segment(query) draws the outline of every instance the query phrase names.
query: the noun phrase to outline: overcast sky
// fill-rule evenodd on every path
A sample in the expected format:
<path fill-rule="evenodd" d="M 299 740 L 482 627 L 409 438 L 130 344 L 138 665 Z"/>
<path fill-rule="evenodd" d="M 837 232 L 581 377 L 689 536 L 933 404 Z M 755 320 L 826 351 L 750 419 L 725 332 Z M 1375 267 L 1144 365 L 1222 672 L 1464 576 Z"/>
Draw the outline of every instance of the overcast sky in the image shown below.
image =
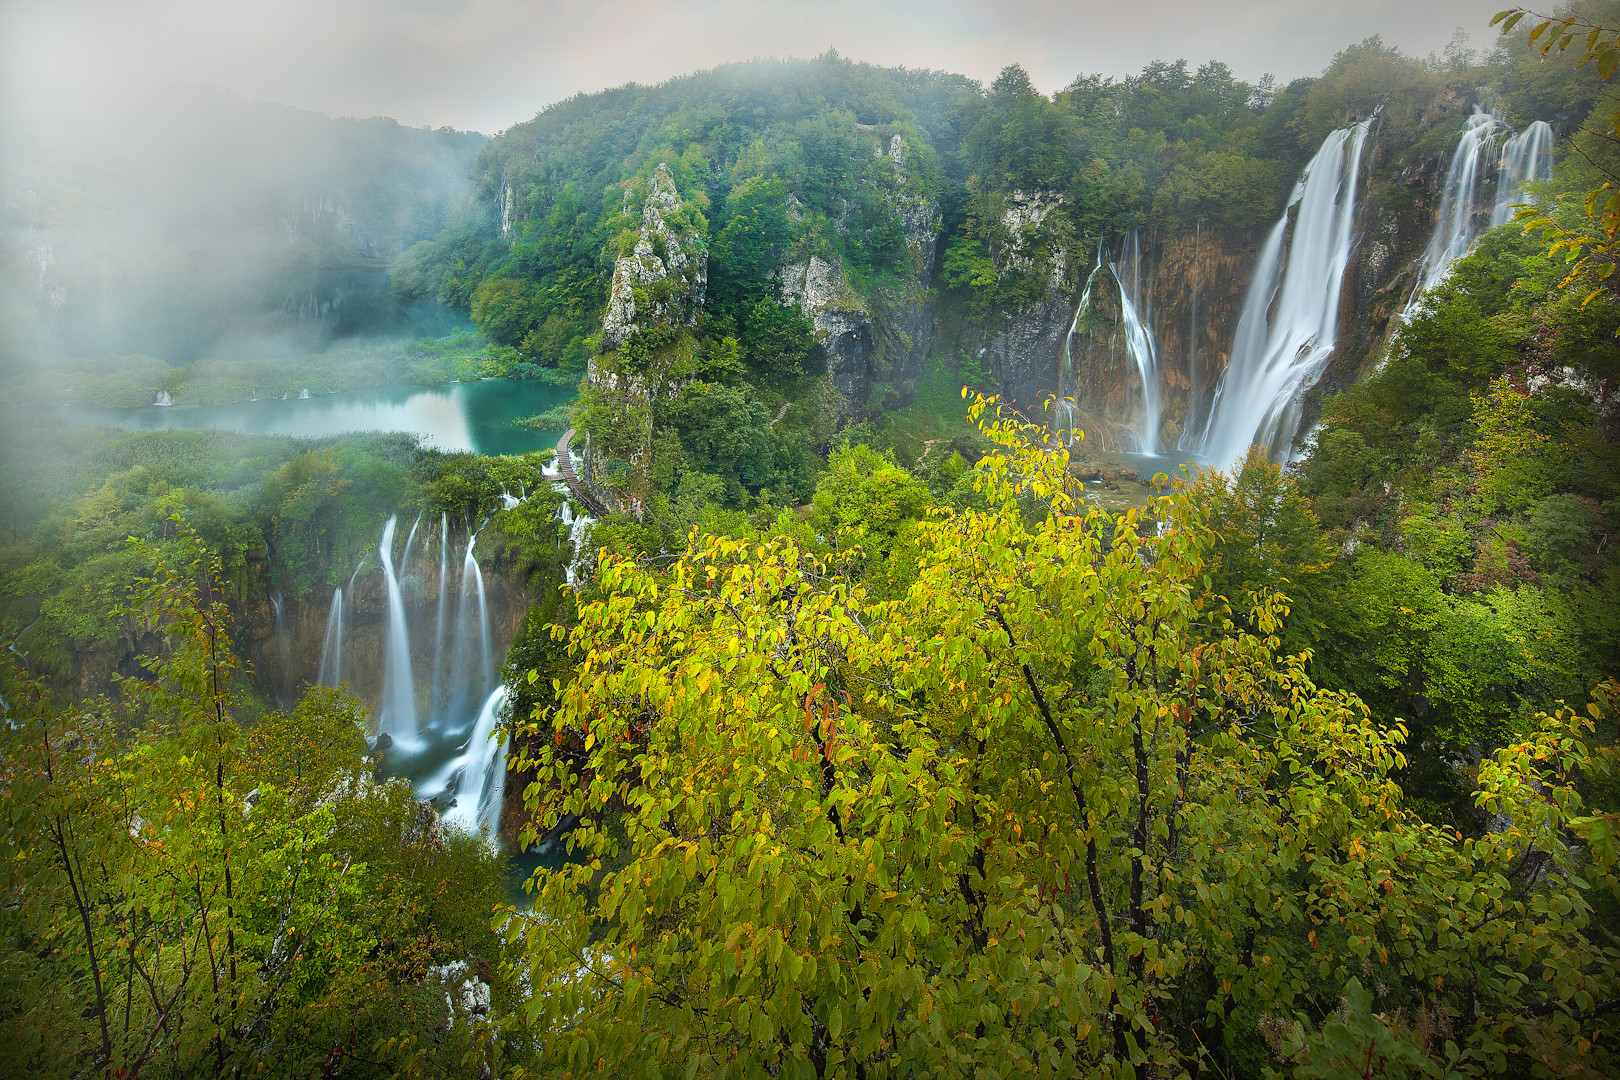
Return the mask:
<path fill-rule="evenodd" d="M 947 69 L 987 81 L 1008 63 L 1021 63 L 1048 93 L 1081 73 L 1131 74 L 1153 59 L 1223 60 L 1248 81 L 1272 72 L 1282 80 L 1319 73 L 1337 50 L 1374 33 L 1418 56 L 1441 51 L 1459 25 L 1482 51 L 1495 39 L 1486 24 L 1501 0 L 786 0 L 52 0 L 0 0 L 0 87 L 12 122 L 75 89 L 95 97 L 154 81 L 204 82 L 337 116 L 387 115 L 412 125 L 449 125 L 492 133 L 531 117 L 551 101 L 632 81 L 647 83 L 753 56 L 814 56 L 831 47 L 848 57 L 880 64 Z"/>

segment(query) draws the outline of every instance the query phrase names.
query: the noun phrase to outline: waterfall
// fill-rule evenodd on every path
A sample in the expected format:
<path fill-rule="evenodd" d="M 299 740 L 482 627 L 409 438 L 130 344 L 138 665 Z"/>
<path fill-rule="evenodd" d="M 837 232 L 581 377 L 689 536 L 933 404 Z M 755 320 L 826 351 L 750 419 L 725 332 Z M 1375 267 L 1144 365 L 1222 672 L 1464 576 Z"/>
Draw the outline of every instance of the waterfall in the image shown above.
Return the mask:
<path fill-rule="evenodd" d="M 504 794 L 507 735 L 501 730 L 499 739 L 495 739 L 500 720 L 499 711 L 507 692 L 503 684 L 490 693 L 478 715 L 467 743 L 461 754 L 424 786 L 423 793 L 436 798 L 453 795 L 453 804 L 441 815 L 445 825 L 471 832 L 484 832 L 492 838 L 498 833 L 500 811 Z"/>
<path fill-rule="evenodd" d="M 392 550 L 398 515 L 391 515 L 385 526 L 378 549 L 386 579 L 388 611 L 388 629 L 384 659 L 384 678 L 380 704 L 380 730 L 390 735 L 396 747 L 411 747 L 419 744 L 406 612 L 399 584 L 393 566 Z"/>
<path fill-rule="evenodd" d="M 1371 118 L 1352 127 L 1331 133 L 1304 170 L 1284 212 L 1263 243 L 1238 324 L 1229 363 L 1217 386 L 1199 452 L 1220 469 L 1237 463 L 1255 442 L 1267 446 L 1275 457 L 1285 456 L 1298 427 L 1300 397 L 1319 377 L 1335 345 L 1342 278 L 1350 253 L 1360 159 Z"/>
<path fill-rule="evenodd" d="M 341 587 L 334 589 L 322 651 L 317 682 L 324 686 L 338 686 L 342 681 L 343 605 L 343 592 Z"/>
<path fill-rule="evenodd" d="M 309 388 L 303 386 L 299 395 L 299 400 L 305 400 L 310 398 Z"/>
<path fill-rule="evenodd" d="M 1550 150 L 1554 130 L 1544 121 L 1537 120 L 1504 144 L 1499 164 L 1496 199 L 1491 218 L 1492 227 L 1511 221 L 1514 203 L 1522 201 L 1518 188 L 1527 181 L 1549 179 L 1552 169 Z"/>
<path fill-rule="evenodd" d="M 1188 371 L 1189 387 L 1187 412 L 1184 418 L 1182 435 L 1177 448 L 1185 448 L 1188 434 L 1194 426 L 1199 392 L 1197 362 L 1198 278 L 1197 274 L 1198 258 L 1201 252 L 1201 218 L 1195 225 L 1195 241 L 1191 288 Z"/>
<path fill-rule="evenodd" d="M 1140 267 L 1141 256 L 1137 231 L 1133 228 L 1121 250 L 1121 261 L 1128 262 L 1130 282 L 1128 287 L 1116 263 L 1110 267 L 1120 291 L 1121 316 L 1126 332 L 1127 349 L 1136 366 L 1142 385 L 1142 412 L 1136 425 L 1136 451 L 1151 455 L 1156 453 L 1160 418 L 1160 397 L 1156 345 L 1151 331 L 1139 311 L 1138 302 L 1141 296 Z"/>
<path fill-rule="evenodd" d="M 461 584 L 456 617 L 455 645 L 450 672 L 450 689 L 446 717 L 451 723 L 459 720 L 467 713 L 468 703 L 487 692 L 493 680 L 486 595 L 481 570 L 474 554 L 477 534 L 473 533 L 469 538 L 462 568 Z M 476 658 L 472 655 L 475 644 L 478 651 Z"/>
<path fill-rule="evenodd" d="M 399 576 L 402 582 L 410 578 L 410 565 L 414 542 L 422 517 L 420 512 L 409 533 L 399 567 Z"/>
<path fill-rule="evenodd" d="M 282 686 L 286 683 L 289 663 L 286 628 L 283 611 L 283 597 L 278 594 L 271 597 L 270 601 L 273 609 L 276 637 L 277 657 L 280 670 L 279 674 Z"/>
<path fill-rule="evenodd" d="M 1497 114 L 1486 111 L 1476 105 L 1452 156 L 1443 189 L 1441 205 L 1433 234 L 1419 262 L 1418 280 L 1407 306 L 1444 278 L 1452 263 L 1468 251 L 1480 230 L 1480 215 L 1476 194 L 1482 169 L 1491 163 L 1496 143 L 1505 127 Z"/>
<path fill-rule="evenodd" d="M 172 397 L 167 390 L 158 390 L 155 397 L 154 405 L 162 407 L 168 407 L 173 405 Z"/>
<path fill-rule="evenodd" d="M 1075 392 L 1075 372 L 1072 351 L 1073 338 L 1081 332 L 1081 321 L 1090 308 L 1093 289 L 1096 278 L 1103 268 L 1104 256 L 1103 247 L 1099 245 L 1096 264 L 1086 280 L 1069 329 L 1064 338 L 1061 352 L 1059 377 L 1060 395 L 1055 404 L 1057 416 L 1055 431 L 1067 431 L 1066 445 L 1073 446 L 1076 407 L 1072 399 Z M 1106 449 L 1105 440 L 1099 435 L 1100 449 Z"/>
<path fill-rule="evenodd" d="M 596 520 L 585 513 L 575 517 L 570 503 L 565 499 L 560 505 L 556 516 L 557 520 L 569 527 L 569 540 L 573 551 L 565 569 L 565 577 L 568 587 L 577 591 L 585 543 Z M 1072 420 L 1072 404 L 1060 398 L 1059 407 L 1067 406 Z"/>
<path fill-rule="evenodd" d="M 439 579 L 435 630 L 434 667 L 430 703 L 430 712 L 439 708 L 441 700 L 443 665 L 443 656 L 445 649 L 445 616 L 448 568 L 448 521 L 446 512 L 441 512 Z"/>

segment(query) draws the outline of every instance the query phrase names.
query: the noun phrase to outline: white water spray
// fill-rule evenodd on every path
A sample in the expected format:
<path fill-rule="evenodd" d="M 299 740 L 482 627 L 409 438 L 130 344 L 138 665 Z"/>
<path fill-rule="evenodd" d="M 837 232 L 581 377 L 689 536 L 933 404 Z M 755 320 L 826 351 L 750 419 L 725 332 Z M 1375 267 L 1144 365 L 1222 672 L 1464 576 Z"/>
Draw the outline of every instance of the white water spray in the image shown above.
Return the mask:
<path fill-rule="evenodd" d="M 448 570 L 448 543 L 449 539 L 447 513 L 441 511 L 439 581 L 436 614 L 433 680 L 431 685 L 430 712 L 439 708 L 442 688 L 443 658 L 445 647 L 445 616 Z"/>
<path fill-rule="evenodd" d="M 1526 181 L 1550 179 L 1553 164 L 1550 151 L 1554 132 L 1548 123 L 1538 119 L 1504 144 L 1499 164 L 1496 198 L 1491 217 L 1491 226 L 1502 225 L 1513 218 L 1515 204 L 1525 201 L 1519 189 Z"/>
<path fill-rule="evenodd" d="M 1127 349 L 1136 366 L 1142 385 L 1142 411 L 1135 426 L 1136 451 L 1148 455 L 1156 454 L 1161 410 L 1156 343 L 1138 304 L 1141 294 L 1140 269 L 1141 256 L 1138 233 L 1133 229 L 1122 246 L 1121 259 L 1129 267 L 1129 286 L 1116 263 L 1109 266 L 1120 289 L 1121 317 L 1125 329 Z"/>
<path fill-rule="evenodd" d="M 343 607 L 343 589 L 339 587 L 334 589 L 323 645 L 317 682 L 324 686 L 334 687 L 342 683 Z"/>
<path fill-rule="evenodd" d="M 421 745 L 417 723 L 407 621 L 403 599 L 393 565 L 392 548 L 398 517 L 394 514 L 386 522 L 378 549 L 386 579 L 388 608 L 388 628 L 384 660 L 384 675 L 380 706 L 380 730 L 390 736 L 397 747 L 413 747 Z"/>
<path fill-rule="evenodd" d="M 494 837 L 498 834 L 500 811 L 504 795 L 507 736 L 503 730 L 495 739 L 500 720 L 499 711 L 508 691 L 503 684 L 490 693 L 477 717 L 465 748 L 459 756 L 451 761 L 423 790 L 431 794 L 453 793 L 454 804 L 441 815 L 446 826 Z"/>
<path fill-rule="evenodd" d="M 1352 127 L 1331 133 L 1305 169 L 1285 211 L 1263 243 L 1239 322 L 1229 365 L 1221 376 L 1198 451 L 1220 469 L 1237 463 L 1255 443 L 1266 446 L 1275 458 L 1285 457 L 1298 427 L 1301 396 L 1316 382 L 1335 346 L 1342 279 L 1351 248 L 1356 186 L 1363 149 L 1371 118 Z"/>
<path fill-rule="evenodd" d="M 1467 253 L 1479 233 L 1482 222 L 1476 196 L 1482 171 L 1490 164 L 1495 147 L 1505 128 L 1498 115 L 1476 106 L 1452 155 L 1443 189 L 1441 206 L 1434 231 L 1419 263 L 1418 280 L 1407 306 L 1443 279 L 1456 259 Z"/>

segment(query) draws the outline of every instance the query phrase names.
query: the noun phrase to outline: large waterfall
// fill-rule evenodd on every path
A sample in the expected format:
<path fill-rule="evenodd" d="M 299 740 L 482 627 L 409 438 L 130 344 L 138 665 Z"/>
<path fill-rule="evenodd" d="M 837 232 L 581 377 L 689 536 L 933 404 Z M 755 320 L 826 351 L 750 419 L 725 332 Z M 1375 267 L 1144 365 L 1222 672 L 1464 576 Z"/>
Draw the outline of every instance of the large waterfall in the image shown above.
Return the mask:
<path fill-rule="evenodd" d="M 1241 313 L 1229 363 L 1216 389 L 1207 424 L 1195 444 L 1185 437 L 1182 444 L 1223 469 L 1236 464 L 1254 443 L 1267 446 L 1275 458 L 1285 455 L 1298 428 L 1302 393 L 1316 382 L 1335 346 L 1342 279 L 1349 258 L 1361 157 L 1371 118 L 1352 127 L 1331 133 L 1305 168 L 1284 212 L 1263 243 Z"/>
<path fill-rule="evenodd" d="M 1076 339 L 1097 332 L 1089 325 L 1099 276 L 1106 270 L 1118 292 L 1118 316 L 1109 340 L 1109 356 L 1121 343 L 1135 369 L 1140 387 L 1140 407 L 1130 428 L 1122 432 L 1124 446 L 1118 448 L 1149 455 L 1156 454 L 1162 414 L 1158 348 L 1151 329 L 1151 313 L 1147 308 L 1151 290 L 1143 288 L 1141 247 L 1137 231 L 1133 229 L 1122 240 L 1117 261 L 1109 258 L 1104 248 L 1099 246 L 1096 265 L 1086 280 L 1061 351 L 1059 381 L 1060 395 L 1053 403 L 1052 430 L 1063 433 L 1071 442 L 1079 420 L 1073 397 L 1083 389 L 1073 350 Z M 1091 429 L 1102 450 L 1110 449 L 1108 427 L 1102 424 Z"/>
<path fill-rule="evenodd" d="M 322 686 L 336 686 L 342 684 L 343 610 L 343 592 L 341 587 L 334 589 L 322 651 L 317 681 Z"/>
<path fill-rule="evenodd" d="M 421 787 L 420 794 L 448 803 L 453 802 L 442 816 L 445 823 L 470 831 L 493 835 L 498 831 L 500 810 L 504 792 L 505 764 L 508 736 L 500 728 L 500 709 L 507 692 L 503 684 L 495 688 L 485 700 L 462 751 Z"/>

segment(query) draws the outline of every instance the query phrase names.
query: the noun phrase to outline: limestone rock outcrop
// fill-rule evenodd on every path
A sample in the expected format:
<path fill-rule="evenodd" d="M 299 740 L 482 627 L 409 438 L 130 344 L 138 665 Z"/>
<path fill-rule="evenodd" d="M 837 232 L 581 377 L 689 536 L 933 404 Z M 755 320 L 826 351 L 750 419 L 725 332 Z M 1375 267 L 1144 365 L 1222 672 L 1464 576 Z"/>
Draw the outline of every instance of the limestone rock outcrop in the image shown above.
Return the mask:
<path fill-rule="evenodd" d="M 618 349 L 635 331 L 660 322 L 693 324 L 702 306 L 707 283 L 707 252 L 698 230 L 688 218 L 668 166 L 660 162 L 652 175 L 633 252 L 616 260 L 603 328 L 603 349 Z"/>
<path fill-rule="evenodd" d="M 835 406 L 839 426 L 859 418 L 870 395 L 874 342 L 866 302 L 849 287 L 842 269 L 816 254 L 782 268 L 779 276 L 782 302 L 797 306 L 812 323 L 817 337 L 826 352 L 828 376 L 840 397 Z"/>
<path fill-rule="evenodd" d="M 826 353 L 828 375 L 834 391 L 831 421 L 836 428 L 864 419 L 872 409 L 902 408 L 914 398 L 933 338 L 935 297 L 932 288 L 940 223 L 937 205 L 919 193 L 922 189 L 907 172 L 909 156 L 905 139 L 897 132 L 885 142 L 879 139 L 874 153 L 893 164 L 892 185 L 883 191 L 883 203 L 895 215 L 905 239 L 906 270 L 863 292 L 852 287 L 842 266 L 817 253 L 783 265 L 776 273 L 782 302 L 796 306 L 809 318 Z M 791 222 L 803 216 L 799 199 L 788 195 L 788 211 Z"/>

